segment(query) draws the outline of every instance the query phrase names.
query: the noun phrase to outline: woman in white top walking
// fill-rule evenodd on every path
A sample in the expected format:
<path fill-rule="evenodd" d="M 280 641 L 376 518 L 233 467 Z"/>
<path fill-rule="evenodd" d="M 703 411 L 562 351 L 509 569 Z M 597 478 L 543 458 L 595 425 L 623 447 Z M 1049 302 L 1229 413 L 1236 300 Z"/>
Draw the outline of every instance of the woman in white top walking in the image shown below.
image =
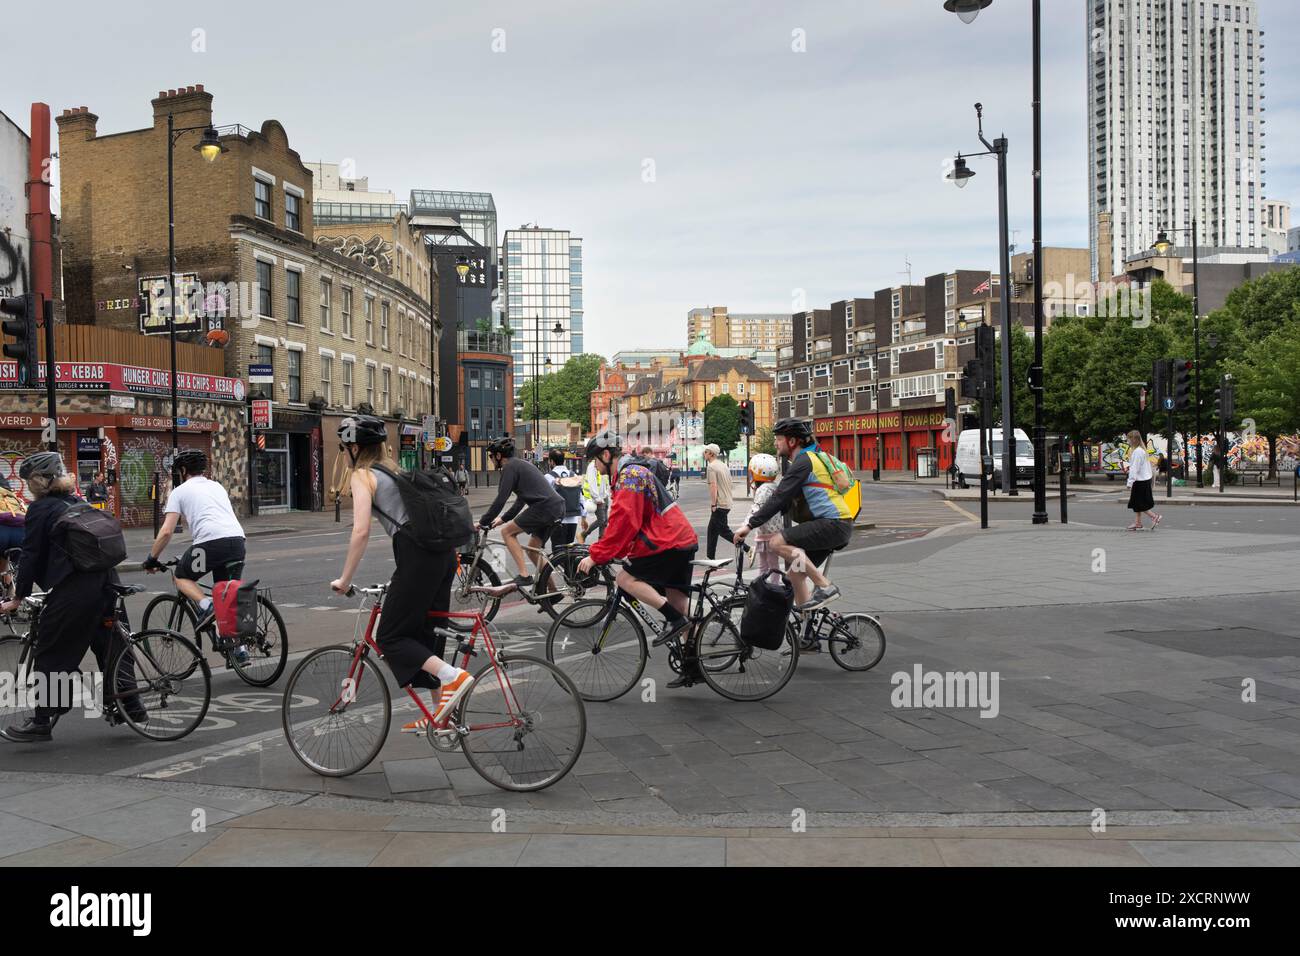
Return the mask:
<path fill-rule="evenodd" d="M 1150 516 L 1153 530 L 1161 522 L 1161 516 L 1153 511 L 1154 503 L 1152 488 L 1154 474 L 1146 448 L 1146 443 L 1139 431 L 1133 430 L 1128 433 L 1127 437 L 1130 447 L 1127 483 L 1130 490 L 1128 508 L 1135 513 L 1134 523 L 1126 529 L 1132 531 L 1142 530 L 1142 517 L 1144 513 Z"/>

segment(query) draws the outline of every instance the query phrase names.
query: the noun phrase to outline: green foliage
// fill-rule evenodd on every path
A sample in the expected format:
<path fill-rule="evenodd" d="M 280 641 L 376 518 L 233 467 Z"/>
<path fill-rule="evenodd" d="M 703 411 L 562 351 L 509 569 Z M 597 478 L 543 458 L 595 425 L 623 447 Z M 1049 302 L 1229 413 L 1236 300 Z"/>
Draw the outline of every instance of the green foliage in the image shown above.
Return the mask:
<path fill-rule="evenodd" d="M 1275 436 L 1300 430 L 1300 320 L 1288 327 L 1283 326 L 1247 348 L 1241 358 L 1230 363 L 1236 394 L 1236 419 L 1252 418 L 1259 434 Z"/>
<path fill-rule="evenodd" d="M 729 393 L 716 396 L 704 408 L 704 443 L 718 445 L 725 456 L 739 444 L 739 404 Z"/>
<path fill-rule="evenodd" d="M 1236 323 L 1247 342 L 1257 342 L 1285 327 L 1300 328 L 1300 265 L 1263 275 L 1234 289 L 1227 297 L 1223 311 Z"/>
<path fill-rule="evenodd" d="M 536 381 L 540 414 L 535 416 L 533 401 L 533 379 L 526 382 L 523 389 L 524 403 L 523 418 L 530 423 L 536 417 L 543 419 L 557 419 L 580 423 L 584 434 L 591 430 L 590 402 L 591 394 L 599 387 L 599 368 L 605 360 L 595 353 L 571 357 L 558 371 L 541 377 Z"/>
<path fill-rule="evenodd" d="M 751 448 L 752 454 L 766 453 L 776 456 L 776 448 L 774 440 L 774 433 L 771 426 L 761 426 L 752 440 Z"/>
<path fill-rule="evenodd" d="M 1019 322 L 1013 322 L 1011 329 L 1011 374 L 1012 405 L 1014 416 L 1014 426 L 1023 430 L 1028 434 L 1032 433 L 1033 411 L 1033 397 L 1028 385 L 1028 373 L 1033 357 L 1033 346 L 1032 339 Z M 995 395 L 993 413 L 993 421 L 999 423 L 1003 421 L 1002 402 L 1002 358 L 1001 343 L 999 339 L 995 359 Z"/>

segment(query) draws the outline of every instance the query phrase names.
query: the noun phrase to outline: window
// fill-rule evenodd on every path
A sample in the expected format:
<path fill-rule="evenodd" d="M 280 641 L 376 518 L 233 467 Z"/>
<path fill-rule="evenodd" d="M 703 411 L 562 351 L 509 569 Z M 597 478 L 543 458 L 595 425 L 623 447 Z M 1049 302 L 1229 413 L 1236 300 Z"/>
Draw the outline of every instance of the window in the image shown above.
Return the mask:
<path fill-rule="evenodd" d="M 353 406 L 353 379 L 354 361 L 345 359 L 342 364 L 343 374 L 343 402 L 344 406 L 349 408 Z"/>
<path fill-rule="evenodd" d="M 398 337 L 398 355 L 406 356 L 405 334 L 406 320 L 404 313 L 399 312 L 397 321 Z"/>
<path fill-rule="evenodd" d="M 301 198 L 292 192 L 286 191 L 285 196 L 285 228 L 297 232 L 301 232 Z"/>
<path fill-rule="evenodd" d="M 389 304 L 386 300 L 381 303 L 381 347 L 386 350 L 390 349 L 389 334 Z"/>
<path fill-rule="evenodd" d="M 948 277 L 945 281 L 945 306 L 950 307 L 954 305 L 956 300 L 956 281 L 955 277 Z"/>
<path fill-rule="evenodd" d="M 331 356 L 322 354 L 320 357 L 320 363 L 321 367 L 320 376 L 322 395 L 327 406 L 332 404 L 332 365 L 333 359 Z"/>
<path fill-rule="evenodd" d="M 301 304 L 301 273 L 289 270 L 286 275 L 287 321 L 292 324 L 302 324 L 302 320 L 300 308 Z"/>
<path fill-rule="evenodd" d="M 721 385 L 723 394 L 729 394 L 730 390 L 730 383 L 724 382 Z"/>
<path fill-rule="evenodd" d="M 742 381 L 737 383 L 737 394 L 741 395 L 745 394 L 746 387 L 746 383 Z"/>
<path fill-rule="evenodd" d="M 288 367 L 288 393 L 290 402 L 302 402 L 302 362 L 303 352 L 290 349 L 287 353 Z"/>
<path fill-rule="evenodd" d="M 480 370 L 477 368 L 471 368 L 468 373 L 469 385 L 470 388 L 478 389 L 480 386 Z"/>
<path fill-rule="evenodd" d="M 471 406 L 470 411 L 470 430 L 472 436 L 478 436 L 480 431 L 480 406 Z"/>
<path fill-rule="evenodd" d="M 365 323 L 365 343 L 369 345 L 374 345 L 374 301 L 372 297 L 367 296 L 364 303 Z"/>
<path fill-rule="evenodd" d="M 267 220 L 272 219 L 271 200 L 272 187 L 270 183 L 260 179 L 255 179 L 255 216 Z"/>
<path fill-rule="evenodd" d="M 814 366 L 813 373 L 814 377 L 825 377 L 830 375 L 830 368 L 829 364 L 822 364 Z"/>
<path fill-rule="evenodd" d="M 256 267 L 259 292 L 259 315 L 267 317 L 272 317 L 272 267 L 270 263 L 262 260 L 257 260 Z"/>
<path fill-rule="evenodd" d="M 320 285 L 320 327 L 322 331 L 331 332 L 332 283 L 328 280 L 322 279 Z"/>
<path fill-rule="evenodd" d="M 389 411 L 391 380 L 391 369 L 384 369 L 382 373 L 382 400 L 385 411 Z"/>
<path fill-rule="evenodd" d="M 348 338 L 352 338 L 352 309 L 353 293 L 352 289 L 348 287 L 343 287 L 343 298 L 341 310 L 342 324 L 342 335 Z"/>
<path fill-rule="evenodd" d="M 366 370 L 366 401 L 374 407 L 375 391 L 376 366 L 367 363 Z"/>

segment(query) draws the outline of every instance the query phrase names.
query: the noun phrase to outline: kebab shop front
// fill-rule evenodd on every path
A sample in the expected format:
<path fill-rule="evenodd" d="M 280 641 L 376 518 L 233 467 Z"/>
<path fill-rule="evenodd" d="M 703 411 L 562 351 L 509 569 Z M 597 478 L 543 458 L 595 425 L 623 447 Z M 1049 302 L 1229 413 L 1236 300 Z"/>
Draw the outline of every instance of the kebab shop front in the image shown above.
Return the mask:
<path fill-rule="evenodd" d="M 896 409 L 854 415 L 819 418 L 815 421 L 815 436 L 820 448 L 835 456 L 855 470 L 870 471 L 875 468 L 878 456 L 882 451 L 881 470 L 916 472 L 918 453 L 923 449 L 936 449 L 939 473 L 952 465 L 955 449 L 954 444 L 943 440 L 945 428 L 944 408 Z"/>

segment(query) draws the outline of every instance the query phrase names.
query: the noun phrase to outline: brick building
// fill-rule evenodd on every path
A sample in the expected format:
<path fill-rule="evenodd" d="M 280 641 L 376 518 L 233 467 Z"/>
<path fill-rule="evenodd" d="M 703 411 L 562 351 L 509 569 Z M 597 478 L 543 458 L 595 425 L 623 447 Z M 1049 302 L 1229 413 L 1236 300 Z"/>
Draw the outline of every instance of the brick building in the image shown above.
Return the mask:
<path fill-rule="evenodd" d="M 334 223 L 318 232 L 313 221 L 313 180 L 279 122 L 267 119 L 258 131 L 239 126 L 217 128 L 223 152 L 210 163 L 192 148 L 213 120 L 211 94 L 199 86 L 161 92 L 153 102 L 152 127 L 100 136 L 96 116 L 83 106 L 58 117 L 62 188 L 64 280 L 68 321 L 165 335 L 167 327 L 167 143 L 169 114 L 177 130 L 174 162 L 178 338 L 185 342 L 225 339 L 224 373 L 245 382 L 250 364 L 272 365 L 274 381 L 249 390 L 273 401 L 272 425 L 255 444 L 245 430 L 245 466 L 259 511 L 321 508 L 328 496 L 335 446 L 333 431 L 342 414 L 367 408 L 392 420 L 393 451 L 412 460 L 420 416 L 436 412 L 431 359 L 439 331 L 426 255 L 403 213 L 382 222 Z"/>

